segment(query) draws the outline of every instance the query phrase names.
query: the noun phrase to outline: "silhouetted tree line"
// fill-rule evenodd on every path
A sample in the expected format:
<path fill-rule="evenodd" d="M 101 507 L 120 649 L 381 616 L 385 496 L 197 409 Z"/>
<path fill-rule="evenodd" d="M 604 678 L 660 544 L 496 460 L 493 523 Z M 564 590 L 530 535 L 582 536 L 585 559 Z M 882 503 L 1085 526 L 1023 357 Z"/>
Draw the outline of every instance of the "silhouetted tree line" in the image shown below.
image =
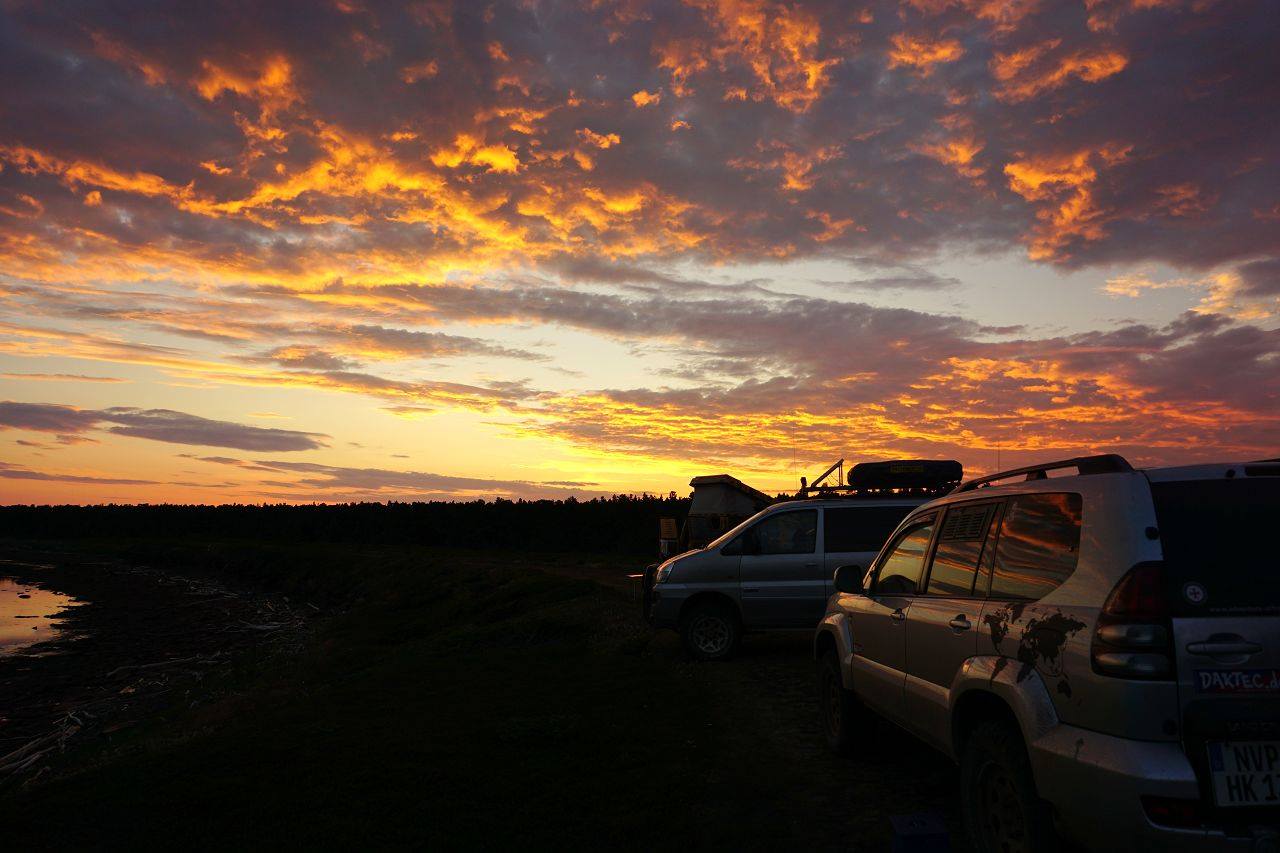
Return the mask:
<path fill-rule="evenodd" d="M 238 540 L 328 542 L 356 544 L 411 544 L 452 547 L 647 555 L 656 554 L 660 517 L 674 517 L 683 521 L 690 507 L 688 498 L 622 495 L 588 500 L 504 500 L 463 502 L 363 503 L 319 505 L 167 505 L 33 506 L 0 506 L 0 537 L 51 540 L 116 538 Z"/>

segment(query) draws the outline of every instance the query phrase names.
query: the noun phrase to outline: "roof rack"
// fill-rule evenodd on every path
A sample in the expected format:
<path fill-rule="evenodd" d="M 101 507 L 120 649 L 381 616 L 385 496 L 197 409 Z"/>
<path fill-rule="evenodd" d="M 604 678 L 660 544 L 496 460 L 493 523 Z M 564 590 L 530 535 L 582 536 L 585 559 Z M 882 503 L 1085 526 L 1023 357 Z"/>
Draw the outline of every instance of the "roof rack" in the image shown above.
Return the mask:
<path fill-rule="evenodd" d="M 897 460 L 856 464 L 850 469 L 847 481 L 843 481 L 843 457 L 811 482 L 801 477 L 801 487 L 795 495 L 796 499 L 833 498 L 931 497 L 945 495 L 961 482 L 963 471 L 960 463 L 952 460 Z M 836 483 L 827 485 L 822 483 L 833 473 L 837 473 Z"/>
<path fill-rule="evenodd" d="M 990 486 L 994 482 L 1025 474 L 1025 481 L 1046 479 L 1049 471 L 1076 467 L 1079 475 L 1087 475 L 1130 472 L 1134 470 L 1128 461 L 1118 454 L 1100 454 L 1023 467 L 1004 471 L 966 481 L 955 488 L 954 492 L 970 491 L 982 487 Z"/>

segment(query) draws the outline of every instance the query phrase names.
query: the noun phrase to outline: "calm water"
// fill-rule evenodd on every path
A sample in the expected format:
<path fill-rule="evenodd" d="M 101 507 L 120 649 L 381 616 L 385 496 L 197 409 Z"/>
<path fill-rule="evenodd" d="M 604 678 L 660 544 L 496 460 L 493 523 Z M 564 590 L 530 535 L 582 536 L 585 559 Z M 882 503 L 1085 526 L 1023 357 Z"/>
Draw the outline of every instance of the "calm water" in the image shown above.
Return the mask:
<path fill-rule="evenodd" d="M 36 643 L 48 641 L 58 636 L 60 632 L 57 622 L 58 616 L 67 608 L 81 603 L 75 598 L 43 588 L 37 584 L 21 582 L 9 577 L 0 576 L 0 655 L 6 655 Z"/>

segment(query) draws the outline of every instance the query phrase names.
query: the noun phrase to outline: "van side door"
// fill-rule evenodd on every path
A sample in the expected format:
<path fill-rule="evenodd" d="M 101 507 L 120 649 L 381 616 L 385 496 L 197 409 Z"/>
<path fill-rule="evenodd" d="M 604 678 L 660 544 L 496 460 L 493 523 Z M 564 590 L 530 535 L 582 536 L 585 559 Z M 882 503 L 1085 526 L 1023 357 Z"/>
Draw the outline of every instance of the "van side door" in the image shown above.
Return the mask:
<path fill-rule="evenodd" d="M 826 507 L 824 511 L 823 530 L 824 569 L 827 597 L 834 593 L 833 576 L 837 568 L 847 565 L 855 565 L 868 570 L 878 554 L 903 519 L 917 507 L 912 505 L 867 506 L 854 504 L 849 506 Z"/>
<path fill-rule="evenodd" d="M 855 693 L 867 704 L 882 714 L 898 721 L 902 720 L 904 709 L 904 688 L 906 673 L 906 628 L 907 612 L 916 597 L 938 517 L 938 512 L 929 512 L 910 520 L 900 529 L 869 574 L 868 595 L 851 597 L 849 614 L 853 639 L 852 675 Z"/>
<path fill-rule="evenodd" d="M 741 605 L 744 624 L 750 628 L 811 628 L 820 620 L 827 598 L 818 550 L 819 510 L 816 506 L 801 509 L 781 511 L 766 516 L 749 529 L 740 565 Z"/>
<path fill-rule="evenodd" d="M 980 567 L 993 561 L 1002 502 L 989 500 L 950 504 L 945 512 L 929 563 L 923 594 L 912 601 L 907 628 L 907 670 L 904 705 L 906 722 L 915 733 L 942 749 L 950 746 L 949 689 L 962 664 L 976 653 L 986 589 L 974 590 Z"/>

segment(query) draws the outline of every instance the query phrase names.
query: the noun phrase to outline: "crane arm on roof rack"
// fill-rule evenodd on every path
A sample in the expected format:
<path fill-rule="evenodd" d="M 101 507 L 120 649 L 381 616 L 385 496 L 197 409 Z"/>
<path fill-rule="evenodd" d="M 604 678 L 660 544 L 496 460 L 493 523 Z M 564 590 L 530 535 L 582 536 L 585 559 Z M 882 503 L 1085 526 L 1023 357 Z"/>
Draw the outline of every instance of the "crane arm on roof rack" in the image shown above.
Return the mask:
<path fill-rule="evenodd" d="M 822 483 L 826 478 L 838 468 L 843 465 L 844 459 L 842 458 L 835 463 L 834 463 L 813 481 L 810 485 L 810 487 L 815 487 Z"/>

